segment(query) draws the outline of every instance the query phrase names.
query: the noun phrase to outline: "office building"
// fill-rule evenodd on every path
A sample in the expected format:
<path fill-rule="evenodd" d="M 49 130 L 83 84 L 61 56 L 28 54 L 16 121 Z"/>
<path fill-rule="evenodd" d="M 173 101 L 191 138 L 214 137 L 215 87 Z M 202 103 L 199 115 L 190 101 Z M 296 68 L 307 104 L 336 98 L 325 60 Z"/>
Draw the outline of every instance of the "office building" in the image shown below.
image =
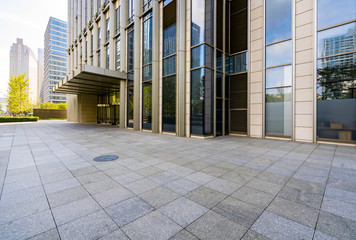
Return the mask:
<path fill-rule="evenodd" d="M 31 104 L 36 104 L 38 101 L 38 80 L 38 63 L 37 59 L 35 55 L 30 48 L 23 43 L 23 39 L 17 38 L 16 43 L 13 43 L 10 49 L 10 65 L 9 74 L 10 76 L 14 74 L 18 75 L 19 74 L 25 74 L 29 81 L 29 88 L 28 92 Z"/>
<path fill-rule="evenodd" d="M 69 57 L 68 76 L 54 88 L 55 92 L 68 93 L 68 121 L 118 124 L 121 128 L 175 134 L 183 137 L 214 137 L 228 135 L 236 135 L 260 138 L 280 138 L 304 142 L 326 141 L 356 143 L 356 81 L 354 73 L 356 64 L 355 17 L 356 2 L 351 0 L 330 1 L 320 0 L 301 1 L 293 0 L 165 0 L 161 1 L 143 0 L 110 1 L 68 0 L 68 51 Z"/>
<path fill-rule="evenodd" d="M 67 72 L 67 37 L 68 39 L 67 30 L 67 22 L 51 17 L 50 18 L 45 32 L 44 39 L 44 69 L 43 94 L 43 102 L 60 103 L 66 102 L 66 94 L 60 93 L 53 93 L 52 88 L 58 83 L 66 76 Z"/>
<path fill-rule="evenodd" d="M 38 71 L 38 78 L 37 87 L 38 103 L 42 103 L 43 101 L 43 90 L 42 92 L 43 87 L 44 69 L 44 50 L 43 48 L 39 48 L 38 51 Z"/>

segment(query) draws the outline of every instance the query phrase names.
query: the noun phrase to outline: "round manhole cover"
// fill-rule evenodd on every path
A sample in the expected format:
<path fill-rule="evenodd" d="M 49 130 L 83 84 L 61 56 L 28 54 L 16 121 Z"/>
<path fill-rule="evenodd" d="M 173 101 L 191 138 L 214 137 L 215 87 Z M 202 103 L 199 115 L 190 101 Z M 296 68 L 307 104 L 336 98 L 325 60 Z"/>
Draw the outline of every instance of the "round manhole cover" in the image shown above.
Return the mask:
<path fill-rule="evenodd" d="M 94 158 L 94 161 L 101 162 L 111 161 L 115 160 L 119 158 L 117 155 L 104 155 L 102 156 L 101 156 Z"/>

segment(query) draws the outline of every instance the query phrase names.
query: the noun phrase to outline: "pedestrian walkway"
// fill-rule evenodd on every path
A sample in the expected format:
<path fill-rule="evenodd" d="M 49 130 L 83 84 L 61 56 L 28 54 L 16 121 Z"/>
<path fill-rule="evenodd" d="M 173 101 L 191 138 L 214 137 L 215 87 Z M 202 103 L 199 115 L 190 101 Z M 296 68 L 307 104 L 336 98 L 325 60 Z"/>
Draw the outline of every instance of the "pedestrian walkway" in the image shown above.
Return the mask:
<path fill-rule="evenodd" d="M 36 123 L 10 124 L 0 124 L 0 239 L 175 239 L 187 240 L 194 239 L 317 239 L 356 239 L 356 147 L 303 143 L 287 141 L 230 136 L 204 140 L 120 129 L 116 127 L 91 124 L 79 124 L 62 121 L 41 121 Z M 95 157 L 108 154 L 120 156 L 117 160 L 109 162 L 94 162 Z"/>

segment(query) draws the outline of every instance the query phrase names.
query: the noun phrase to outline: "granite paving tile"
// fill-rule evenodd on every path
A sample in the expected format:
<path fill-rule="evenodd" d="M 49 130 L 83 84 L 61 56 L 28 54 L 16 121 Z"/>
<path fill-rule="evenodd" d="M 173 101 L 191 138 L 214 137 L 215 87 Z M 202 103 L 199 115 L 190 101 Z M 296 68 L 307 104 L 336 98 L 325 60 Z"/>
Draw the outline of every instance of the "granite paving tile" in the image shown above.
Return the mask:
<path fill-rule="evenodd" d="M 81 239 L 85 240 L 90 239 L 97 239 L 104 236 L 113 231 L 119 229 L 115 223 L 103 210 L 98 211 L 78 219 L 58 227 L 58 230 L 62 240 L 70 239 L 77 240 Z"/>
<path fill-rule="evenodd" d="M 207 187 L 203 186 L 202 186 L 186 194 L 185 197 L 209 209 L 213 208 L 216 205 L 228 196 L 228 195 L 222 193 Z"/>
<path fill-rule="evenodd" d="M 184 228 L 191 223 L 208 211 L 208 209 L 184 197 L 181 197 L 165 205 L 158 209 L 159 211 L 177 223 L 182 227 Z"/>
<path fill-rule="evenodd" d="M 163 186 L 161 186 L 148 191 L 143 193 L 139 195 L 140 197 L 141 198 L 152 206 L 156 208 L 158 208 L 176 199 L 181 195 Z"/>
<path fill-rule="evenodd" d="M 253 225 L 250 229 L 265 236 L 272 239 L 279 240 L 283 240 L 288 239 L 293 240 L 300 239 L 309 240 L 313 239 L 314 229 L 310 228 L 306 226 L 272 213 L 268 212 L 269 211 L 264 211 L 263 213 Z"/>
<path fill-rule="evenodd" d="M 209 211 L 204 215 L 200 218 L 187 227 L 186 230 L 187 230 L 200 239 L 213 240 L 220 239 L 229 240 L 233 240 L 240 239 L 248 229 L 224 217 L 219 214 L 212 211 Z"/>
<path fill-rule="evenodd" d="M 129 199 L 110 206 L 104 209 L 116 223 L 121 227 L 145 215 L 154 210 L 154 208 L 150 205 L 138 197 L 134 197 Z"/>
<path fill-rule="evenodd" d="M 174 235 L 182 229 L 182 228 L 167 217 L 162 214 L 158 211 L 155 211 L 148 214 L 147 215 L 136 220 L 123 227 L 123 231 L 128 235 L 130 239 L 135 240 L 147 239 L 148 240 L 154 239 L 161 240 L 168 240 Z"/>
<path fill-rule="evenodd" d="M 92 197 L 87 197 L 82 199 L 65 204 L 51 209 L 57 225 L 59 226 L 89 214 L 97 211 L 101 209 L 100 207 Z"/>

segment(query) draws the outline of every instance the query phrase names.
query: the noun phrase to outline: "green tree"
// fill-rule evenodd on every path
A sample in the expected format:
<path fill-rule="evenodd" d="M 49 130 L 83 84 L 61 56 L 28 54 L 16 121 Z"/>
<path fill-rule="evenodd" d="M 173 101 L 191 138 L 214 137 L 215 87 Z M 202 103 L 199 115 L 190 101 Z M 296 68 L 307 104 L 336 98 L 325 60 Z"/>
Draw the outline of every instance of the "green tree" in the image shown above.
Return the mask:
<path fill-rule="evenodd" d="M 8 107 L 11 113 L 16 115 L 23 114 L 30 112 L 32 109 L 30 101 L 28 92 L 29 88 L 29 80 L 30 79 L 26 78 L 25 74 L 21 74 L 19 75 L 12 75 L 9 80 L 7 93 L 7 97 L 6 99 Z"/>

